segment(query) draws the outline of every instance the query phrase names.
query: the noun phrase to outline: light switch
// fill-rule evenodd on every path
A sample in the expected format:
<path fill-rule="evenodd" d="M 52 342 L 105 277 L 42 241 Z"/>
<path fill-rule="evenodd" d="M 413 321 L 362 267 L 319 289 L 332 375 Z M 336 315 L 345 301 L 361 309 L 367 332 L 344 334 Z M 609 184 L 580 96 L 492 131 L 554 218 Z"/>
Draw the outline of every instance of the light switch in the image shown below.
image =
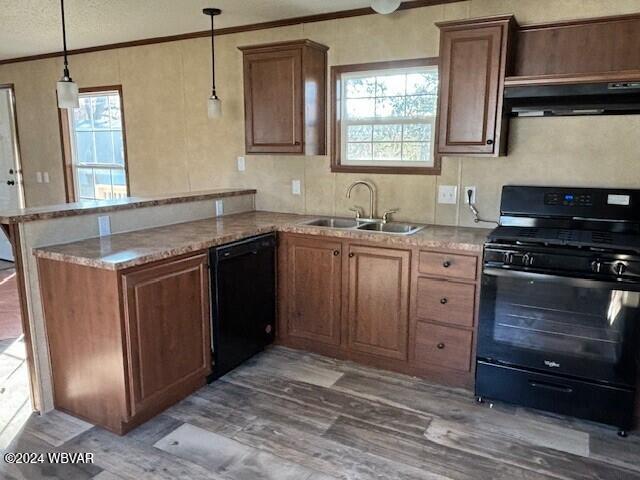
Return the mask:
<path fill-rule="evenodd" d="M 36 172 L 36 179 L 37 183 L 43 183 L 43 177 L 42 172 L 38 172 L 40 171 Z"/>
<path fill-rule="evenodd" d="M 216 212 L 216 216 L 222 216 L 224 213 L 224 205 L 223 200 L 216 200 L 215 205 Z"/>
<path fill-rule="evenodd" d="M 238 171 L 245 171 L 246 167 L 245 162 L 245 157 L 243 156 L 238 156 L 237 159 L 237 167 Z"/>
<path fill-rule="evenodd" d="M 100 237 L 106 236 L 111 234 L 110 217 L 108 216 L 99 216 L 98 219 L 99 233 Z"/>
<path fill-rule="evenodd" d="M 49 174 L 48 172 L 43 172 L 43 180 L 46 184 L 50 183 L 50 179 Z"/>
<path fill-rule="evenodd" d="M 438 203 L 443 204 L 457 204 L 457 186 L 453 185 L 441 185 L 438 189 Z"/>
<path fill-rule="evenodd" d="M 292 194 L 295 195 L 301 195 L 301 181 L 299 180 L 292 180 Z"/>

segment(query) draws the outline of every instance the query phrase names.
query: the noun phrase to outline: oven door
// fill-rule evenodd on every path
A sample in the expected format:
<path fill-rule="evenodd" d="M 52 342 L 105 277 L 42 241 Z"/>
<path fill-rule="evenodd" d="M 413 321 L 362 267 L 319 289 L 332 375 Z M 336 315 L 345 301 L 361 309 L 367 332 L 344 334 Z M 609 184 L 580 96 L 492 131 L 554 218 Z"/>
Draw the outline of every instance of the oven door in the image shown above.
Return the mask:
<path fill-rule="evenodd" d="M 586 379 L 613 385 L 628 386 L 635 385 L 640 328 L 640 286 L 612 282 L 486 267 L 483 271 L 479 326 L 478 359 Z"/>

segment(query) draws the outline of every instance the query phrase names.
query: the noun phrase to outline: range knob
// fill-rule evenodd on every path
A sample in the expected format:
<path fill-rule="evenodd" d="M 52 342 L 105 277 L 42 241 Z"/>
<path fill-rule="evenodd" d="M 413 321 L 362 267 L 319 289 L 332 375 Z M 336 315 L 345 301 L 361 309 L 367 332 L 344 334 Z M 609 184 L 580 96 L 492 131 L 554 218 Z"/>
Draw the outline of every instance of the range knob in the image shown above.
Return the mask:
<path fill-rule="evenodd" d="M 591 262 L 591 270 L 595 273 L 601 273 L 602 267 L 602 263 L 600 259 L 597 259 Z"/>
<path fill-rule="evenodd" d="M 613 270 L 616 275 L 621 276 L 624 274 L 627 269 L 627 266 L 622 262 L 618 262 L 613 265 Z"/>
<path fill-rule="evenodd" d="M 532 254 L 528 253 L 527 253 L 523 255 L 522 260 L 523 266 L 529 267 L 534 265 L 534 257 Z"/>
<path fill-rule="evenodd" d="M 513 254 L 510 252 L 504 252 L 503 255 L 503 263 L 506 265 L 510 265 L 512 262 L 513 258 Z"/>

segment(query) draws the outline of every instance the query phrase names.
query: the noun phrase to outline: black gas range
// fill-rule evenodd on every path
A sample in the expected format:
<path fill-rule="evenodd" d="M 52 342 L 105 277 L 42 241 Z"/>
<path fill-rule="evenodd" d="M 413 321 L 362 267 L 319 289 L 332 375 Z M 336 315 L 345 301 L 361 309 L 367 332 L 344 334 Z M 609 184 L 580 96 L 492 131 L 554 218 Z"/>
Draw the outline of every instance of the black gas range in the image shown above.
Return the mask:
<path fill-rule="evenodd" d="M 640 349 L 640 190 L 505 186 L 502 193 L 500 225 L 491 233 L 484 249 L 484 256 L 476 369 L 476 393 L 479 399 L 488 398 L 580 417 L 617 426 L 623 435 L 632 425 Z"/>

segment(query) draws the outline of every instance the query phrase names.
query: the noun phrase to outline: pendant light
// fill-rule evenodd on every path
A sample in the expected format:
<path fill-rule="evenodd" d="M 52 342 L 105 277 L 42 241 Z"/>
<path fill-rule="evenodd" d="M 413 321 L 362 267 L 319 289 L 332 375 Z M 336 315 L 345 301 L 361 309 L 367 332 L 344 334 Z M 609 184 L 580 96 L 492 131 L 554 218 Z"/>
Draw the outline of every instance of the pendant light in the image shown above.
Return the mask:
<path fill-rule="evenodd" d="M 388 14 L 392 13 L 397 10 L 400 6 L 402 0 L 372 0 L 371 8 L 380 14 Z"/>
<path fill-rule="evenodd" d="M 222 115 L 222 108 L 221 101 L 216 94 L 215 77 L 215 57 L 214 34 L 214 17 L 221 14 L 221 10 L 216 8 L 207 8 L 203 9 L 203 14 L 210 16 L 211 20 L 211 45 L 212 67 L 212 93 L 208 100 L 208 117 L 212 119 L 220 118 Z"/>
<path fill-rule="evenodd" d="M 63 76 L 59 82 L 57 82 L 57 88 L 58 108 L 71 109 L 79 108 L 79 92 L 78 85 L 71 79 L 68 67 L 68 57 L 66 38 L 65 14 L 64 5 L 64 0 L 61 0 L 62 26 L 64 57 L 64 67 Z"/>

